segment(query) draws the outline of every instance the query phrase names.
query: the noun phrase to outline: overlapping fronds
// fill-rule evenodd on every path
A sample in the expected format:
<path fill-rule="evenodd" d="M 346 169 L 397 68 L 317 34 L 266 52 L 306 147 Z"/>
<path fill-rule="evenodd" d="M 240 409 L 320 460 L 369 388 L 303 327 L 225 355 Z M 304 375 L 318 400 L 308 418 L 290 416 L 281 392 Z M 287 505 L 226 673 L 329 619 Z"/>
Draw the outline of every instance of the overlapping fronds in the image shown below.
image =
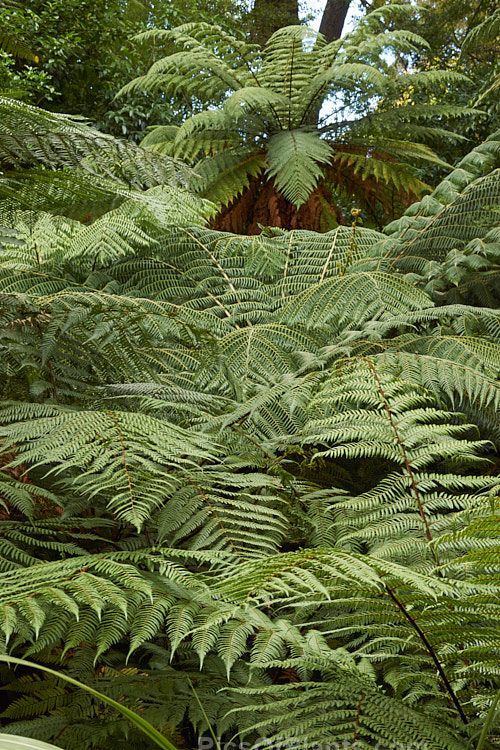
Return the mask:
<path fill-rule="evenodd" d="M 354 223 L 324 233 L 268 227 L 255 237 L 215 231 L 202 226 L 203 203 L 180 185 L 146 182 L 136 186 L 95 166 L 100 157 L 79 152 L 75 165 L 46 165 L 31 176 L 49 175 L 29 197 L 29 174 L 10 173 L 0 208 L 0 394 L 0 624 L 4 648 L 55 664 L 133 707 L 169 737 L 180 731 L 192 746 L 212 728 L 226 742 L 236 734 L 254 746 L 342 741 L 361 748 L 411 741 L 422 748 L 473 750 L 498 683 L 498 480 L 500 327 L 492 280 L 498 260 L 496 138 L 492 138 L 384 236 Z M 57 682 L 4 671 L 10 702 L 2 717 L 8 732 L 38 736 L 69 748 L 146 747 L 111 711 L 101 714 L 91 698 L 62 691 Z M 310 32 L 280 33 L 265 54 L 274 81 L 267 116 L 288 117 L 280 65 L 286 49 L 298 58 L 290 86 L 309 79 Z M 88 212 L 105 182 L 117 205 L 105 212 L 92 209 L 83 224 L 69 217 L 61 182 L 77 171 Z M 183 30 L 187 53 L 214 41 L 196 26 Z M 234 184 L 247 185 L 237 158 L 224 167 Z M 231 102 L 251 117 L 256 91 Z M 249 191 L 266 165 L 261 153 L 253 162 Z M 325 61 L 342 47 L 320 43 L 316 53 Z M 98 180 L 85 187 L 84 172 L 95 168 Z M 243 44 L 227 38 L 223 43 L 240 54 Z M 344 68 L 344 79 L 355 85 L 352 71 Z"/>
<path fill-rule="evenodd" d="M 89 172 L 93 168 L 127 183 L 135 183 L 150 187 L 162 183 L 172 184 L 177 186 L 188 185 L 192 176 L 191 171 L 183 163 L 163 157 L 159 157 L 128 142 L 119 140 L 95 130 L 79 118 L 50 112 L 17 100 L 1 96 L 0 101 L 1 120 L 0 155 L 2 161 L 17 166 L 40 164 L 50 169 L 65 167 L 86 166 Z"/>
<path fill-rule="evenodd" d="M 194 213 L 191 219 L 197 221 L 211 213 L 211 204 L 195 198 L 191 190 L 197 177 L 184 163 L 99 132 L 77 118 L 49 112 L 19 101 L 0 96 L 0 162 L 11 167 L 0 179 L 0 198 L 24 208 L 50 211 L 87 221 L 128 200 L 134 201 L 146 210 L 162 213 L 167 211 L 175 196 L 183 213 L 191 203 Z M 39 167 L 37 172 L 28 167 Z M 180 220 L 181 210 L 175 218 Z"/>
<path fill-rule="evenodd" d="M 55 582 L 62 571 L 67 575 L 55 600 L 62 620 L 73 619 L 69 648 L 85 635 L 105 648 L 130 631 L 132 653 L 164 629 L 172 649 L 182 654 L 188 642 L 205 667 L 214 668 L 213 657 L 239 684 L 238 663 L 247 659 L 255 684 L 231 691 L 218 700 L 218 711 L 230 708 L 227 716 L 214 716 L 217 726 L 236 726 L 240 733 L 257 741 L 266 738 L 274 745 L 287 738 L 312 740 L 350 738 L 356 729 L 362 742 L 386 742 L 409 731 L 414 742 L 434 742 L 434 747 L 469 748 L 468 716 L 474 716 L 466 676 L 495 675 L 495 661 L 487 656 L 499 645 L 494 625 L 498 614 L 495 583 L 488 588 L 480 579 L 459 580 L 420 575 L 404 567 L 363 555 L 353 555 L 327 548 L 288 553 L 237 566 L 204 554 L 221 568 L 216 575 L 190 575 L 181 556 L 167 549 L 161 554 L 128 555 L 129 559 L 149 561 L 163 574 L 151 579 L 156 590 L 150 602 L 147 591 L 136 592 L 128 604 L 129 617 L 124 616 L 120 599 L 133 581 L 123 579 L 125 564 L 118 562 L 123 553 L 111 556 L 108 565 L 95 572 L 119 576 L 116 584 L 105 582 L 117 599 L 108 601 L 109 618 L 103 610 L 101 624 L 91 612 L 102 604 L 93 589 L 99 589 L 99 579 L 88 572 L 94 560 L 82 556 L 87 568 L 83 573 L 68 565 L 45 566 Z M 143 682 L 141 689 L 149 704 L 160 705 L 166 696 Z M 45 588 L 19 578 L 18 591 L 32 591 L 32 608 Z M 17 719 L 38 708 L 28 699 L 23 708 L 18 701 L 6 715 Z M 271 687 L 263 676 L 277 671 L 294 676 Z M 6 587 L 1 600 L 17 614 L 17 595 Z M 375 714 L 384 708 L 402 728 L 388 721 L 375 722 Z M 84 590 L 88 598 L 78 601 L 79 621 L 71 609 L 72 599 Z M 177 697 L 184 711 L 190 696 L 181 693 Z M 41 639 L 52 625 L 41 618 Z M 450 706 L 444 711 L 439 696 L 445 694 Z M 477 533 L 464 527 L 461 538 Z M 161 664 L 162 649 L 156 648 L 156 661 Z M 181 686 L 187 675 L 176 671 Z M 475 692 L 474 701 L 489 700 Z M 203 677 L 194 677 L 202 690 Z M 111 690 L 125 687 L 119 680 Z"/>
<path fill-rule="evenodd" d="M 386 242 L 386 253 L 391 256 L 415 256 L 442 262 L 450 250 L 462 251 L 471 240 L 484 237 L 488 230 L 498 222 L 498 173 L 500 152 L 499 147 L 500 133 L 495 133 L 485 142 L 471 151 L 431 194 L 409 208 L 402 218 L 388 226 L 385 231 L 391 237 Z"/>
<path fill-rule="evenodd" d="M 322 464 L 339 461 L 355 475 L 357 462 L 383 456 L 385 467 L 378 478 L 375 473 L 369 489 L 356 495 L 333 493 L 329 504 L 325 495 L 322 500 L 325 517 L 334 528 L 337 544 L 366 548 L 378 557 L 413 562 L 413 566 L 425 565 L 426 557 L 434 565 L 442 564 L 433 546 L 435 536 L 443 526 L 453 525 L 454 513 L 473 502 L 478 493 L 487 493 L 498 484 L 494 477 L 478 475 L 480 470 L 491 465 L 487 458 L 493 447 L 477 439 L 476 427 L 459 422 L 458 416 L 436 408 L 426 391 L 394 377 L 394 372 L 368 360 L 354 365 L 338 366 L 334 377 L 327 379 L 319 392 L 310 402 L 310 417 L 304 427 L 302 444 L 313 447 L 312 463 L 321 471 Z M 331 482 L 327 465 L 327 481 Z"/>
<path fill-rule="evenodd" d="M 473 27 L 468 33 L 463 45 L 463 53 L 465 53 L 472 48 L 495 40 L 500 35 L 500 12 L 498 7 L 491 15 L 481 23 Z"/>

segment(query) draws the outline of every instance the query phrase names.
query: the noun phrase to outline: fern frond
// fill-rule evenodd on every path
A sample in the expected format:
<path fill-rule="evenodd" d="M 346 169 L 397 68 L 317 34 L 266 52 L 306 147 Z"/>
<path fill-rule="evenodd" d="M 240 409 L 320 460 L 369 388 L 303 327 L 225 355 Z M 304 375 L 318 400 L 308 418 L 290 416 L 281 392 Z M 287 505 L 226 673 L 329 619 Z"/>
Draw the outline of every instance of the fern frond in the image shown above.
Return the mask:
<path fill-rule="evenodd" d="M 349 325 L 349 321 L 356 321 L 357 326 L 362 322 L 373 318 L 375 308 L 380 311 L 383 306 L 389 314 L 401 313 L 406 310 L 418 310 L 429 305 L 428 297 L 423 293 L 401 278 L 378 271 L 370 272 L 358 272 L 353 271 L 340 277 L 327 280 L 313 286 L 285 305 L 280 316 L 289 323 L 295 323 L 301 320 L 310 328 L 319 327 L 334 320 L 336 325 Z"/>
<path fill-rule="evenodd" d="M 270 137 L 267 152 L 267 174 L 270 178 L 274 178 L 276 186 L 291 203 L 298 207 L 305 203 L 310 194 L 324 173 L 319 165 L 328 163 L 331 158 L 332 151 L 328 143 L 319 139 L 316 134 L 291 130 L 275 134 Z"/>
<path fill-rule="evenodd" d="M 143 415 L 112 412 L 74 412 L 56 408 L 49 409 L 33 406 L 24 410 L 22 426 L 11 423 L 4 433 L 4 440 L 17 444 L 18 456 L 13 465 L 28 461 L 39 466 L 53 464 L 52 472 L 59 473 L 64 469 L 77 469 L 81 472 L 77 480 L 78 490 L 90 499 L 97 494 L 107 498 L 110 510 L 139 528 L 154 508 L 162 505 L 165 497 L 173 492 L 178 482 L 172 472 L 195 465 L 192 459 L 211 456 L 207 443 L 173 426 L 166 434 L 164 423 Z M 4 412 L 5 419 L 19 410 L 12 407 Z M 153 472 L 162 462 L 165 468 L 159 473 Z M 150 484 L 156 474 L 155 488 Z M 186 451 L 192 458 L 184 458 Z M 31 444 L 36 438 L 36 445 Z"/>
<path fill-rule="evenodd" d="M 464 41 L 462 48 L 462 55 L 470 51 L 470 49 L 479 45 L 483 45 L 494 40 L 500 33 L 500 12 L 497 8 L 490 16 L 469 31 Z"/>
<path fill-rule="evenodd" d="M 196 167 L 198 173 L 202 181 L 204 194 L 226 206 L 234 197 L 239 195 L 249 186 L 251 178 L 260 175 L 265 164 L 265 158 L 261 153 L 255 154 L 247 149 L 234 148 L 221 152 L 199 162 Z"/>

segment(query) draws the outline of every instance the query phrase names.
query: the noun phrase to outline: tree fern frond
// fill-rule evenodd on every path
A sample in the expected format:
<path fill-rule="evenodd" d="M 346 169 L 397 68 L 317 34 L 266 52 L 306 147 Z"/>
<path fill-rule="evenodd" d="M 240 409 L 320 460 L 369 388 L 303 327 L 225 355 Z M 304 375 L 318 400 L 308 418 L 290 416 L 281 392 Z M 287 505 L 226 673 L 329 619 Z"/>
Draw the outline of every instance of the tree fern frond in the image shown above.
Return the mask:
<path fill-rule="evenodd" d="M 438 396 L 445 394 L 453 401 L 456 397 L 461 408 L 465 408 L 469 404 L 476 405 L 483 410 L 485 414 L 495 415 L 500 405 L 498 383 L 495 379 L 476 371 L 473 367 L 458 364 L 452 360 L 443 360 L 422 354 L 418 354 L 410 352 L 389 352 L 379 355 L 379 360 L 384 363 L 395 364 L 401 368 L 401 373 L 408 382 L 420 383 Z"/>
<path fill-rule="evenodd" d="M 487 43 L 495 39 L 500 34 L 500 13 L 498 9 L 496 9 L 491 16 L 487 18 L 481 23 L 471 29 L 465 39 L 462 48 L 462 55 L 466 53 L 475 46 Z"/>
<path fill-rule="evenodd" d="M 201 161 L 197 165 L 197 170 L 202 182 L 204 195 L 210 196 L 210 199 L 226 205 L 236 196 L 240 194 L 249 186 L 250 178 L 260 174 L 265 164 L 264 155 L 251 153 L 248 149 L 236 148 L 221 152 Z"/>
<path fill-rule="evenodd" d="M 22 632 L 22 620 L 36 637 L 40 631 L 44 633 L 43 627 L 48 614 L 48 607 L 54 604 L 67 629 L 69 622 L 79 621 L 81 607 L 87 608 L 99 617 L 102 611 L 109 606 L 115 606 L 125 614 L 127 610 L 127 597 L 134 591 L 140 591 L 143 597 L 150 597 L 151 586 L 141 578 L 134 566 L 108 560 L 105 565 L 99 556 L 88 556 L 82 555 L 62 561 L 41 563 L 37 565 L 0 574 L 3 580 L 2 604 L 0 608 L 0 626 L 8 640 L 14 629 L 18 632 Z"/>
<path fill-rule="evenodd" d="M 15 443 L 19 453 L 16 463 L 28 461 L 40 466 L 53 464 L 52 472 L 60 473 L 64 469 L 77 468 L 81 473 L 77 479 L 78 489 L 90 499 L 96 494 L 107 496 L 110 509 L 139 528 L 154 508 L 163 505 L 165 495 L 171 494 L 177 483 L 172 471 L 193 466 L 193 457 L 211 456 L 206 442 L 175 427 L 167 434 L 163 423 L 153 418 L 125 413 L 73 412 L 53 407 L 48 413 L 35 405 L 25 411 L 22 430 L 13 423 L 5 430 L 4 438 Z M 156 474 L 156 488 L 152 487 L 153 467 L 164 463 L 165 469 Z M 7 420 L 9 412 L 17 412 L 15 408 L 4 412 Z M 192 458 L 183 457 L 186 451 Z M 36 446 L 31 443 L 36 438 Z"/>
<path fill-rule="evenodd" d="M 429 300 L 423 293 L 401 278 L 381 272 L 358 272 L 354 271 L 338 278 L 333 278 L 313 286 L 285 305 L 280 316 L 290 324 L 303 320 L 309 328 L 319 327 L 333 320 L 338 325 L 344 325 L 355 320 L 357 325 L 372 318 L 375 309 L 381 310 L 382 305 L 388 313 L 393 315 L 408 310 L 417 310 L 429 306 Z"/>
<path fill-rule="evenodd" d="M 167 126 L 156 126 L 150 129 L 141 141 L 141 145 L 169 156 L 173 156 L 174 149 L 173 144 L 179 129 L 179 126 L 169 125 Z"/>
<path fill-rule="evenodd" d="M 277 748 L 285 741 L 313 744 L 325 741 L 356 742 L 356 746 L 367 749 L 379 744 L 395 741 L 408 743 L 409 738 L 417 745 L 421 743 L 450 750 L 464 750 L 467 746 L 439 724 L 430 722 L 410 709 L 375 690 L 371 684 L 353 676 L 346 677 L 341 670 L 331 667 L 328 674 L 337 687 L 335 703 L 331 699 L 331 685 L 319 682 L 302 682 L 297 685 L 279 685 L 266 690 L 269 701 L 259 700 L 258 689 L 241 689 L 242 696 L 250 696 L 254 701 L 253 705 L 236 710 L 239 717 L 244 717 L 248 712 L 253 719 L 249 727 L 265 737 L 254 746 Z M 283 663 L 295 667 L 298 660 Z M 378 718 L 382 715 L 388 717 L 382 724 Z M 310 660 L 309 667 L 314 669 L 314 660 Z"/>
<path fill-rule="evenodd" d="M 108 178 L 97 175 L 93 176 L 93 183 L 89 184 L 88 175 L 80 169 L 69 171 L 53 172 L 46 170 L 11 173 L 0 181 L 0 198 L 14 204 L 19 208 L 24 209 L 57 213 L 83 221 L 99 216 L 106 211 L 115 209 L 126 201 L 145 213 L 150 212 L 167 225 L 175 223 L 202 223 L 204 218 L 213 213 L 214 208 L 212 204 L 181 189 L 163 185 L 143 191 Z"/>
<path fill-rule="evenodd" d="M 41 164 L 50 169 L 79 166 L 93 172 L 97 165 L 106 166 L 108 175 L 113 172 L 125 182 L 148 180 L 147 188 L 162 182 L 185 187 L 191 182 L 192 172 L 185 165 L 169 158 L 155 155 L 138 147 L 94 130 L 76 117 L 51 113 L 23 102 L 0 96 L 1 127 L 0 132 L 0 157 L 13 165 Z"/>
<path fill-rule="evenodd" d="M 445 470 L 441 472 L 435 467 L 451 465 L 457 468 L 460 463 L 470 471 L 488 463 L 481 455 L 490 449 L 487 443 L 470 440 L 471 425 L 447 424 L 452 415 L 432 409 L 431 402 L 424 392 L 406 382 L 397 380 L 369 361 L 339 367 L 336 377 L 327 379 L 321 391 L 311 401 L 311 419 L 304 427 L 303 444 L 316 446 L 319 450 L 312 459 L 321 465 L 322 460 L 363 460 L 375 455 L 384 457 L 387 466 L 379 483 L 375 480 L 369 490 L 354 497 L 333 497 L 339 544 L 342 536 L 341 528 L 345 522 L 347 539 L 355 539 L 358 533 L 364 540 L 373 539 L 378 555 L 384 555 L 384 545 L 377 546 L 376 538 L 386 539 L 388 555 L 393 554 L 391 538 L 393 534 L 400 543 L 402 530 L 410 531 L 415 545 L 419 534 L 424 547 L 433 540 L 434 533 L 431 527 L 451 522 L 451 512 L 470 502 L 473 494 L 478 491 L 487 492 L 496 482 L 488 477 L 448 477 Z M 432 523 L 428 520 L 427 502 L 432 508 Z M 375 530 L 379 521 L 384 527 L 383 535 Z M 425 556 L 423 548 L 420 553 L 422 561 Z"/>
<path fill-rule="evenodd" d="M 320 164 L 327 164 L 331 158 L 332 151 L 328 143 L 319 139 L 316 134 L 291 130 L 274 134 L 270 137 L 267 152 L 267 175 L 275 180 L 276 186 L 290 202 L 299 207 L 305 202 L 323 174 Z"/>
<path fill-rule="evenodd" d="M 498 186 L 498 134 L 493 134 L 489 139 L 466 156 L 458 166 L 436 189 L 430 196 L 424 198 L 421 203 L 413 205 L 400 220 L 388 226 L 386 230 L 390 235 L 390 240 L 385 243 L 386 252 L 393 256 L 416 256 L 442 261 L 451 249 L 461 250 L 472 239 L 484 236 L 497 220 Z"/>
<path fill-rule="evenodd" d="M 337 164 L 341 167 L 345 166 L 352 169 L 354 175 L 360 175 L 363 181 L 372 178 L 386 185 L 392 184 L 396 190 L 402 190 L 414 195 L 418 195 L 429 190 L 428 186 L 415 176 L 410 168 L 399 162 L 384 159 L 382 153 L 377 157 L 343 151 L 339 149 L 333 160 L 333 170 Z"/>

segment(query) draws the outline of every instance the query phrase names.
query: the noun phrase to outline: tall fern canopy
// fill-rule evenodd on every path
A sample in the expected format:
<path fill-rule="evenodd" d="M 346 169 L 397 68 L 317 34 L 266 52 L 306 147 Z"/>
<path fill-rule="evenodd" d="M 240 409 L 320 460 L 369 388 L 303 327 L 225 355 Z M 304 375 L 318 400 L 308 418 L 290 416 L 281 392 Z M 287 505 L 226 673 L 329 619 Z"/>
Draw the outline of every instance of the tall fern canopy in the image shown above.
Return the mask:
<path fill-rule="evenodd" d="M 461 138 L 443 128 L 447 119 L 469 117 L 474 111 L 462 106 L 437 107 L 434 93 L 465 79 L 458 72 L 437 70 L 410 73 L 389 62 L 390 58 L 423 52 L 428 43 L 410 30 L 389 31 L 386 26 L 391 17 L 409 16 L 410 9 L 391 4 L 368 14 L 347 37 L 329 43 L 318 33 L 298 25 L 277 30 L 262 49 L 205 23 L 189 23 L 174 29 L 144 32 L 139 39 L 162 45 L 172 53 L 154 63 L 148 72 L 126 85 L 121 93 L 155 91 L 167 96 L 180 94 L 205 106 L 178 127 L 160 124 L 147 134 L 142 144 L 154 151 L 190 161 L 201 176 L 200 190 L 223 207 L 215 227 L 228 231 L 258 234 L 260 225 L 275 225 L 289 229 L 334 226 L 341 214 L 342 201 L 355 200 L 376 223 L 395 213 L 395 207 L 405 206 L 428 189 L 417 170 L 421 165 L 445 166 L 430 146 L 446 137 L 453 141 Z"/>
<path fill-rule="evenodd" d="M 500 133 L 472 151 L 436 188 L 382 233 L 353 223 L 324 233 L 268 227 L 256 236 L 237 235 L 206 227 L 215 205 L 199 195 L 199 178 L 209 184 L 205 165 L 198 174 L 172 156 L 103 137 L 83 122 L 1 100 L 0 157 L 6 168 L 0 181 L 1 412 L 0 417 L 0 641 L 3 654 L 27 658 L 97 690 L 146 719 L 175 747 L 216 747 L 212 736 L 247 747 L 417 748 L 428 750 L 490 750 L 500 747 L 500 717 L 494 712 L 499 685 L 500 556 L 499 445 L 500 317 L 498 307 Z M 262 91 L 206 51 L 209 30 L 191 27 L 166 33 L 185 47 L 150 73 L 150 81 L 182 83 L 189 64 L 215 73 L 202 81 L 214 98 L 234 87 L 224 106 L 186 123 L 173 140 L 176 155 L 232 132 L 228 124 L 240 116 L 260 128 L 260 117 L 290 118 L 272 137 L 283 153 L 299 143 L 302 184 L 293 182 L 294 163 L 276 153 L 253 167 L 268 170 L 298 205 L 327 163 L 343 163 L 329 142 L 303 129 L 306 101 L 313 107 L 318 86 L 363 75 L 376 92 L 387 77 L 363 60 L 375 54 L 360 35 L 348 42 L 362 50 L 352 64 L 340 44 L 327 45 L 304 30 L 277 32 L 259 64 L 267 77 Z M 155 748 L 155 743 L 115 709 L 55 675 L 2 662 L 2 733 L 27 736 L 68 749 Z M 283 56 L 295 37 L 294 83 L 283 92 Z M 258 53 L 227 38 L 223 43 L 256 62 Z M 361 144 L 370 125 L 356 122 Z M 386 154 L 400 147 L 388 138 Z M 391 123 L 392 112 L 373 115 Z M 406 34 L 397 43 L 418 43 Z"/>

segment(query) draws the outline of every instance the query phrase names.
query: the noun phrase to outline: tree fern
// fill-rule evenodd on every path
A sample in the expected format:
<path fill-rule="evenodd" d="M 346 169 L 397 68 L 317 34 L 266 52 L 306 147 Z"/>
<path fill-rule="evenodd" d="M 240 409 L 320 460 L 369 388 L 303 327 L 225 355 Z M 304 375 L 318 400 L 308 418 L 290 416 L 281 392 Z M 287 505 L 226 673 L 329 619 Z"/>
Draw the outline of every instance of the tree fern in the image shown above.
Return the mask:
<path fill-rule="evenodd" d="M 309 200 L 320 182 L 332 182 L 335 189 L 346 190 L 366 207 L 381 199 L 386 204 L 405 195 L 418 195 L 427 187 L 417 179 L 410 164 L 417 160 L 441 163 L 435 153 L 422 142 L 447 136 L 443 127 L 431 124 L 437 112 L 423 102 L 417 107 L 394 107 L 393 99 L 403 101 L 409 88 L 419 90 L 424 97 L 442 82 L 464 78 L 453 72 L 435 71 L 399 77 L 389 70 L 382 54 L 387 47 L 405 55 L 425 46 L 425 41 L 410 31 L 380 33 L 376 11 L 351 34 L 330 44 L 310 29 L 294 25 L 275 32 L 263 50 L 205 24 L 189 24 L 167 31 L 149 32 L 140 39 L 156 38 L 175 45 L 178 50 L 156 62 L 146 74 L 124 87 L 123 93 L 141 89 L 198 97 L 206 108 L 193 116 L 177 130 L 160 125 L 146 136 L 144 146 L 191 160 L 204 178 L 203 193 L 225 205 L 238 198 L 231 206 L 236 230 L 244 225 L 243 215 L 237 219 L 239 202 L 244 201 L 252 176 L 263 192 L 264 222 L 258 218 L 259 210 L 247 223 L 256 234 L 256 222 L 272 225 L 271 214 L 291 228 L 280 199 L 299 209 Z M 322 103 L 327 97 L 338 116 L 317 127 L 317 118 Z M 354 109 L 358 98 L 363 104 L 355 119 L 343 120 L 344 100 L 352 101 Z M 378 181 L 390 184 L 387 193 L 374 189 Z M 453 110 L 454 116 L 467 116 L 467 109 Z M 292 215 L 300 228 L 300 212 Z"/>

